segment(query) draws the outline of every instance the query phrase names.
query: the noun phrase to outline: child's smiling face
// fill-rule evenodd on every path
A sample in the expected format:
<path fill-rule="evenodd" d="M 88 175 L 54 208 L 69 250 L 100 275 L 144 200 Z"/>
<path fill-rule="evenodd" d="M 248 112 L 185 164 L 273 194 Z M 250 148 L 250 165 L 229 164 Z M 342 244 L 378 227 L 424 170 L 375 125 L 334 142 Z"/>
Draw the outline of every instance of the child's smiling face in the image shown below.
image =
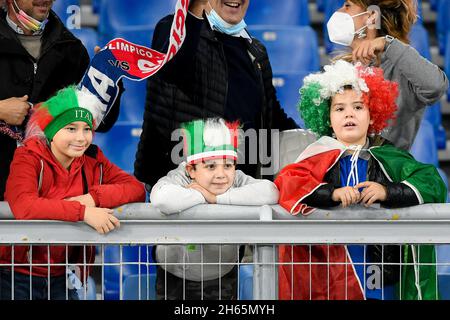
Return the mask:
<path fill-rule="evenodd" d="M 345 89 L 343 93 L 338 93 L 334 95 L 331 101 L 330 112 L 330 118 L 331 126 L 336 136 L 337 140 L 348 146 L 351 145 L 363 145 L 365 144 L 369 127 L 372 122 L 369 110 L 363 103 L 361 95 L 352 89 Z"/>
<path fill-rule="evenodd" d="M 51 150 L 57 159 L 63 166 L 70 165 L 75 158 L 81 157 L 92 142 L 93 135 L 90 127 L 87 123 L 80 121 L 71 123 L 62 128 L 56 133 L 51 142 Z"/>
<path fill-rule="evenodd" d="M 207 160 L 204 162 L 200 162 L 194 165 L 187 165 L 186 168 L 191 178 L 206 190 L 215 195 L 219 195 L 225 193 L 229 189 L 230 189 L 234 181 L 236 172 L 234 160 L 229 159 L 216 159 L 212 160 Z"/>

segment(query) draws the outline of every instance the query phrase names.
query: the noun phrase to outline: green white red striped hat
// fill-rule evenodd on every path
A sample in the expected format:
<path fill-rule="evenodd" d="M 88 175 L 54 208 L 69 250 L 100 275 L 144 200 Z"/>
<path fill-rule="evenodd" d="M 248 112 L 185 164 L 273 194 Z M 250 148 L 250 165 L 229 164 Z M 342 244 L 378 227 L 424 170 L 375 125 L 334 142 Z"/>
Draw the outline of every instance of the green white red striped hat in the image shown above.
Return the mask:
<path fill-rule="evenodd" d="M 182 125 L 184 144 L 184 154 L 187 159 L 187 163 L 191 164 L 212 159 L 231 159 L 237 162 L 238 136 L 239 122 L 225 122 L 225 120 L 220 118 L 211 118 L 204 120 L 196 120 Z"/>
<path fill-rule="evenodd" d="M 46 101 L 35 106 L 26 131 L 26 137 L 29 138 L 33 136 L 42 136 L 43 133 L 50 142 L 56 133 L 65 126 L 73 122 L 82 121 L 88 124 L 93 130 L 97 128 L 101 121 L 105 113 L 105 105 L 101 103 L 97 97 L 88 91 L 81 90 L 74 86 L 69 86 L 57 92 L 57 94 Z"/>

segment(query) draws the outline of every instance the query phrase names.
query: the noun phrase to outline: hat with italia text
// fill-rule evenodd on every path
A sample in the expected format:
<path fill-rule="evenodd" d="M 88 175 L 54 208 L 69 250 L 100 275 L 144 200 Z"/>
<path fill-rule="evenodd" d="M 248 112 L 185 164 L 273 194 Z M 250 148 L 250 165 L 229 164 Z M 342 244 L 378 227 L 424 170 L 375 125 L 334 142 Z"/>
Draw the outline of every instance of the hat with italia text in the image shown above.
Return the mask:
<path fill-rule="evenodd" d="M 35 106 L 31 117 L 27 127 L 27 137 L 34 135 L 44 134 L 47 139 L 51 141 L 57 132 L 62 128 L 71 123 L 79 121 L 87 123 L 91 129 L 95 129 L 100 121 L 103 114 L 96 103 L 92 99 L 92 95 L 79 90 L 74 86 L 70 86 L 57 92 L 57 94 L 46 101 Z"/>

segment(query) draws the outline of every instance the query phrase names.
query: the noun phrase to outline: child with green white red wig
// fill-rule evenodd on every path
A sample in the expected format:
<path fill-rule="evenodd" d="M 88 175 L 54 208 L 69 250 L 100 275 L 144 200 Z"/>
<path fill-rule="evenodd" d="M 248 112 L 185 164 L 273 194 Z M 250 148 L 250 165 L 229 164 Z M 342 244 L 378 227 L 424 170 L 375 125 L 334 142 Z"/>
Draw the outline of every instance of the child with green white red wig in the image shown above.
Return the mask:
<path fill-rule="evenodd" d="M 327 208 L 341 205 L 345 207 L 358 204 L 369 206 L 377 202 L 386 207 L 402 207 L 435 202 L 445 202 L 447 191 L 444 183 L 434 166 L 417 162 L 408 152 L 398 149 L 378 135 L 395 117 L 396 105 L 395 101 L 398 95 L 397 83 L 383 79 L 383 71 L 379 68 L 356 65 L 341 60 L 325 67 L 323 72 L 306 76 L 300 94 L 299 111 L 307 127 L 321 137 L 300 154 L 296 161 L 281 170 L 275 182 L 280 191 L 280 205 L 293 214 L 309 215 L 317 208 Z M 320 274 L 327 271 L 319 266 L 312 266 L 312 278 L 304 266 L 279 267 L 280 299 L 309 299 L 309 280 L 313 284 L 312 299 L 357 299 L 381 297 L 381 291 L 364 289 L 363 276 L 364 271 L 360 265 L 346 269 L 344 264 L 330 267 L 330 280 L 334 290 L 329 295 L 326 277 Z M 435 266 L 419 266 L 424 273 L 427 268 L 431 275 L 429 281 L 421 282 L 420 288 L 415 286 L 413 267 L 405 267 L 402 271 L 402 299 L 436 299 Z M 313 246 L 313 257 L 333 257 L 334 262 L 352 261 L 365 263 L 363 253 L 353 248 L 349 254 L 347 246 Z M 289 247 L 280 245 L 280 260 L 285 261 L 301 261 L 309 256 L 309 248 L 303 246 Z M 384 262 L 400 262 L 400 248 L 384 246 Z M 384 285 L 397 283 L 399 279 L 398 269 L 384 266 Z M 420 246 L 420 262 L 434 262 L 434 247 Z M 378 246 L 368 246 L 368 253 L 371 260 L 381 262 L 381 252 Z M 417 246 L 404 246 L 405 257 L 416 256 Z M 292 276 L 294 280 L 294 291 L 291 297 Z M 385 254 L 391 254 L 389 260 Z"/>
<path fill-rule="evenodd" d="M 259 206 L 269 204 L 276 204 L 278 200 L 278 190 L 271 181 L 255 179 L 236 169 L 238 154 L 239 126 L 237 122 L 229 123 L 218 117 L 204 120 L 196 120 L 182 125 L 186 162 L 181 163 L 177 169 L 171 171 L 157 182 L 151 190 L 150 202 L 165 214 L 174 214 L 200 204 L 247 205 Z M 157 299 L 220 299 L 237 299 L 237 262 L 240 258 L 239 249 L 234 245 L 206 245 L 200 246 L 192 245 L 186 246 L 178 245 L 156 246 L 156 259 L 160 264 L 157 268 Z"/>
<path fill-rule="evenodd" d="M 69 87 L 59 91 L 56 95 L 35 107 L 27 127 L 24 145 L 17 148 L 11 166 L 11 171 L 7 182 L 5 196 L 16 219 L 60 220 L 74 222 L 83 221 L 100 233 L 105 234 L 120 226 L 120 222 L 113 214 L 112 208 L 131 202 L 143 202 L 145 198 L 144 186 L 135 178 L 125 172 L 109 161 L 98 147 L 92 144 L 93 131 L 101 121 L 104 114 L 104 107 L 95 96 L 73 87 Z M 13 289 L 15 299 L 30 299 L 29 277 L 33 277 L 32 299 L 66 299 L 66 293 L 69 299 L 78 299 L 75 290 L 67 288 L 65 264 L 76 263 L 94 263 L 95 248 L 87 245 L 85 256 L 82 247 L 51 246 L 48 253 L 47 246 L 33 246 L 32 257 L 34 266 L 14 266 L 14 282 L 11 281 L 11 268 L 4 267 L 0 270 L 1 282 L 0 299 L 10 299 Z M 15 247 L 13 256 L 10 247 L 0 247 L 0 264 L 27 264 L 29 247 Z M 50 273 L 50 284 L 45 283 Z M 12 282 L 16 287 L 11 288 Z M 50 293 L 46 286 L 50 286 Z"/>

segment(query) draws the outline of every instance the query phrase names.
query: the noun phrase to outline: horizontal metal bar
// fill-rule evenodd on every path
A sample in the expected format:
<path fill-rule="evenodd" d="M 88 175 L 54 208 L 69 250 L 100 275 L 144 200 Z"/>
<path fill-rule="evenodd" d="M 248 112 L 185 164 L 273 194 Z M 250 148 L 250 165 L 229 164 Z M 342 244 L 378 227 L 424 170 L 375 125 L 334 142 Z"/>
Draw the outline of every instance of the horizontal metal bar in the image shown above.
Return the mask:
<path fill-rule="evenodd" d="M 121 228 L 106 235 L 100 235 L 83 223 L 44 222 L 32 221 L 6 221 L 0 224 L 0 243 L 5 244 L 144 244 L 180 244 L 199 243 L 208 244 L 221 243 L 225 244 L 244 243 L 275 244 L 292 243 L 303 243 L 307 244 L 320 243 L 338 244 L 343 243 L 359 243 L 363 244 L 378 243 L 450 243 L 450 221 L 314 221 L 305 221 L 294 223 L 289 221 L 162 221 L 128 220 L 122 222 Z"/>
<path fill-rule="evenodd" d="M 125 205 L 114 209 L 114 213 L 121 221 L 126 220 L 261 220 L 267 220 L 267 211 L 269 207 L 273 211 L 272 220 L 284 220 L 299 221 L 310 220 L 314 221 L 319 220 L 325 220 L 329 221 L 334 220 L 377 220 L 381 221 L 390 220 L 450 220 L 450 204 L 428 204 L 397 209 L 380 208 L 375 206 L 368 208 L 358 205 L 343 209 L 339 207 L 333 208 L 327 210 L 318 209 L 308 216 L 294 216 L 289 213 L 279 205 L 257 207 L 259 206 L 238 206 L 216 205 L 199 205 L 179 213 L 168 215 L 162 213 L 150 203 L 134 203 Z M 14 218 L 6 202 L 0 202 L 0 223 L 4 220 L 13 220 Z"/>
<path fill-rule="evenodd" d="M 380 209 L 356 207 L 344 210 L 318 210 L 309 216 L 292 216 L 279 206 L 264 206 L 260 207 L 205 205 L 195 207 L 179 214 L 166 216 L 150 205 L 141 203 L 128 205 L 116 209 L 116 214 L 121 220 L 121 228 L 106 235 L 100 235 L 84 223 L 70 223 L 58 221 L 20 220 L 0 220 L 0 243 L 6 244 L 175 244 L 196 243 L 213 244 L 254 243 L 267 244 L 300 243 L 310 244 L 319 243 L 337 244 L 342 243 L 450 243 L 450 204 L 432 204 L 400 209 Z"/>

